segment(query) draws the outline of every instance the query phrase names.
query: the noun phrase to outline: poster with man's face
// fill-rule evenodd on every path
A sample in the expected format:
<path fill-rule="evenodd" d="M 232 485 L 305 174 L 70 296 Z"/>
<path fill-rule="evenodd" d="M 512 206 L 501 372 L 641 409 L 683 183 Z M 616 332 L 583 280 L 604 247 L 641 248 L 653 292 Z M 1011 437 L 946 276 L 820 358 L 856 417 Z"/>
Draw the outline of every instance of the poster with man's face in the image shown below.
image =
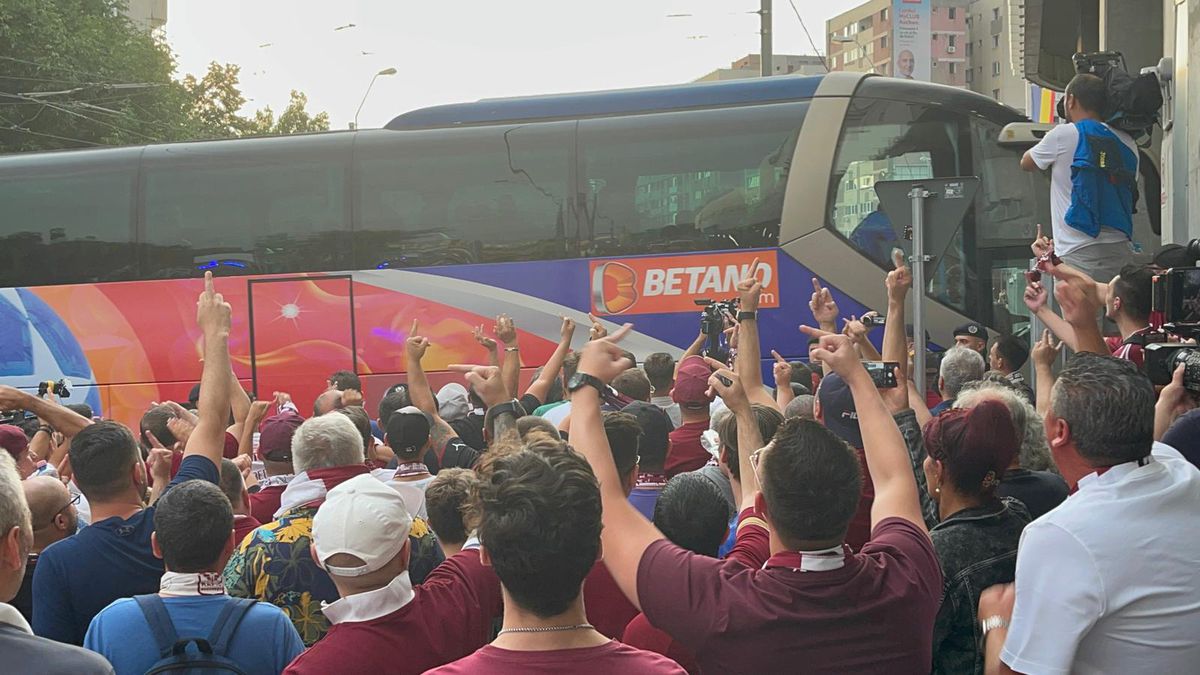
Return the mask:
<path fill-rule="evenodd" d="M 893 0 L 893 23 L 892 27 L 893 61 L 893 75 L 898 78 L 929 81 L 931 77 L 931 0 Z"/>

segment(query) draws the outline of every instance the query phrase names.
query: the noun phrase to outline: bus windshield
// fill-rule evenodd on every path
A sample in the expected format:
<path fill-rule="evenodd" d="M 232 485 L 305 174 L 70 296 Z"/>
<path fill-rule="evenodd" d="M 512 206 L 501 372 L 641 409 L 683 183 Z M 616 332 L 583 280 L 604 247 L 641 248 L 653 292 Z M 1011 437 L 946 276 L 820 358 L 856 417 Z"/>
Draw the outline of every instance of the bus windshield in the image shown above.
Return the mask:
<path fill-rule="evenodd" d="M 926 251 L 938 261 L 931 275 L 930 297 L 973 319 L 1011 333 L 1014 324 L 1028 319 L 1021 297 L 1029 254 L 1028 246 L 1036 224 L 1049 217 L 1044 177 L 1019 170 L 1019 150 L 1000 147 L 997 141 L 1002 124 L 960 108 L 883 98 L 855 97 L 850 104 L 829 183 L 830 197 L 826 225 L 882 268 L 890 267 L 890 251 L 897 246 L 911 253 L 911 243 L 898 233 L 880 207 L 874 188 L 874 182 L 977 175 L 982 180 L 974 204 L 961 223 L 930 223 L 927 227 L 951 229 L 938 238 L 950 242 L 944 250 Z"/>

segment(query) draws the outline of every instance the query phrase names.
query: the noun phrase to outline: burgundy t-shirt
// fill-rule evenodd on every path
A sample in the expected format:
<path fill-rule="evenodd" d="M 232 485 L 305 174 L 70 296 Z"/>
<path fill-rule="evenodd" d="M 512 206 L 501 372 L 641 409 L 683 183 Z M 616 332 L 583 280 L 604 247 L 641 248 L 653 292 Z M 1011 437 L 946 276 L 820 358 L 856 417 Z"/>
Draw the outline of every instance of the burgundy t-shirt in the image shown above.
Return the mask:
<path fill-rule="evenodd" d="M 239 515 L 234 514 L 234 524 L 235 546 L 240 545 L 246 535 L 261 526 L 261 522 L 253 516 Z"/>
<path fill-rule="evenodd" d="M 669 446 L 664 465 L 666 477 L 669 479 L 680 473 L 696 470 L 703 467 L 711 458 L 710 453 L 704 449 L 700 442 L 701 434 L 709 428 L 709 421 L 685 422 L 669 434 Z"/>
<path fill-rule="evenodd" d="M 435 675 L 476 675 L 484 672 L 490 675 L 523 675 L 531 673 L 586 675 L 624 675 L 628 674 L 681 675 L 686 672 L 677 664 L 658 654 L 633 648 L 613 640 L 601 646 L 547 651 L 515 651 L 488 645 L 468 656 L 448 665 L 429 671 Z"/>
<path fill-rule="evenodd" d="M 639 612 L 620 589 L 602 561 L 596 563 L 585 580 L 584 589 L 584 605 L 588 619 L 597 631 L 610 638 L 619 640 L 623 634 L 626 626 Z"/>
<path fill-rule="evenodd" d="M 883 673 L 927 673 L 931 670 L 933 626 L 941 597 L 943 581 L 939 563 L 928 535 L 903 518 L 887 518 L 878 524 L 869 543 L 858 553 L 846 556 L 845 566 L 835 570 L 803 572 L 767 561 L 766 569 L 754 564 L 765 558 L 769 546 L 765 529 L 748 523 L 740 528 L 734 550 L 724 562 L 697 555 L 662 539 L 650 544 L 639 563 L 638 594 L 646 618 L 694 654 L 698 665 L 707 672 L 736 673 L 794 672 L 805 663 L 826 672 Z"/>
<path fill-rule="evenodd" d="M 699 675 L 701 672 L 694 656 L 668 634 L 654 627 L 644 614 L 640 613 L 627 625 L 622 641 L 630 646 L 664 655 L 677 663 L 691 675 Z"/>
<path fill-rule="evenodd" d="M 414 586 L 414 598 L 402 608 L 385 616 L 369 621 L 335 623 L 322 639 L 295 659 L 284 672 L 293 675 L 324 675 L 330 673 L 386 673 L 390 675 L 417 675 L 470 654 L 491 640 L 493 619 L 502 613 L 501 584 L 492 569 L 481 564 L 478 549 L 468 549 L 451 556 L 432 571 L 421 585 Z"/>
<path fill-rule="evenodd" d="M 282 492 L 286 489 L 286 485 L 277 485 L 266 487 L 249 495 L 249 503 L 251 515 L 262 523 L 270 523 L 276 520 L 274 514 L 280 509 Z"/>

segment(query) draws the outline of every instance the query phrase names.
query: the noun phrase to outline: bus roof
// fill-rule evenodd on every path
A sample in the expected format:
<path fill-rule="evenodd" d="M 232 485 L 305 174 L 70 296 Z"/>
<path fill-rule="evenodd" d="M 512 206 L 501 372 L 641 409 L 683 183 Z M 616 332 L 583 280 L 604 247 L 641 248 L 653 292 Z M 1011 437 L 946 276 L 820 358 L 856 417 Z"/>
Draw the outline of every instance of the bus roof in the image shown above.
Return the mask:
<path fill-rule="evenodd" d="M 796 76 L 792 75 L 717 82 L 709 82 L 615 90 L 480 100 L 476 102 L 435 106 L 404 113 L 390 121 L 385 128 L 393 130 L 422 129 L 516 121 L 607 116 L 698 108 L 742 105 L 812 98 L 825 76 Z"/>

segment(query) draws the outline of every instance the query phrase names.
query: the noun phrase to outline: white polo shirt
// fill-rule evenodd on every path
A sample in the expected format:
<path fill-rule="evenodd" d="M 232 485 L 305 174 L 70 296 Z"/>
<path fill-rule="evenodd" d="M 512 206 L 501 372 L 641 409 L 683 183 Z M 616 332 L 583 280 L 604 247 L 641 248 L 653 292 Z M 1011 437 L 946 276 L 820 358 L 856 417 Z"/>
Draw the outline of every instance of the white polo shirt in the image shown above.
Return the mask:
<path fill-rule="evenodd" d="M 1129 462 L 1081 479 L 1078 492 L 1024 529 L 1017 557 L 1015 609 L 1000 659 L 1019 673 L 1173 673 L 1200 672 L 1200 472 L 1171 448 L 1157 443 L 1146 465 Z"/>

